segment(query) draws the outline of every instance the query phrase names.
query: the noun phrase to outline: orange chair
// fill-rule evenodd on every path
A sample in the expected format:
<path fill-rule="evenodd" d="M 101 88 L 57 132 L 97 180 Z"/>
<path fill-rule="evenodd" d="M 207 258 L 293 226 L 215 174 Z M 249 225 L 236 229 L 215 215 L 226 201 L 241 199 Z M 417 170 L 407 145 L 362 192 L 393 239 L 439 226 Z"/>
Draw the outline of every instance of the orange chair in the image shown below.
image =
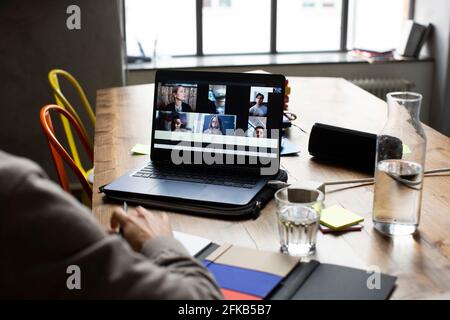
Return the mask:
<path fill-rule="evenodd" d="M 56 104 L 62 107 L 71 113 L 79 123 L 82 130 L 88 135 L 84 124 L 75 109 L 63 93 L 60 84 L 60 78 L 62 78 L 72 85 L 79 97 L 82 105 L 84 108 L 94 128 L 96 122 L 95 115 L 83 89 L 75 77 L 66 71 L 59 69 L 53 69 L 48 74 L 48 79 L 55 98 Z M 75 141 L 70 124 L 64 116 L 61 116 L 61 119 L 68 143 L 68 148 L 67 148 L 78 167 L 83 171 L 92 185 L 93 182 L 93 168 L 86 169 L 82 164 Z M 89 137 L 89 142 L 92 148 L 93 137 Z"/>
<path fill-rule="evenodd" d="M 47 139 L 54 164 L 55 165 L 59 181 L 62 188 L 69 193 L 71 192 L 67 175 L 64 169 L 64 162 L 72 169 L 82 185 L 83 189 L 88 197 L 90 203 L 92 200 L 92 186 L 88 181 L 86 173 L 82 171 L 55 136 L 55 133 L 51 119 L 50 112 L 55 112 L 66 118 L 77 133 L 91 161 L 93 162 L 93 151 L 91 147 L 86 133 L 76 118 L 69 112 L 60 106 L 54 105 L 45 105 L 40 112 L 40 122 Z"/>

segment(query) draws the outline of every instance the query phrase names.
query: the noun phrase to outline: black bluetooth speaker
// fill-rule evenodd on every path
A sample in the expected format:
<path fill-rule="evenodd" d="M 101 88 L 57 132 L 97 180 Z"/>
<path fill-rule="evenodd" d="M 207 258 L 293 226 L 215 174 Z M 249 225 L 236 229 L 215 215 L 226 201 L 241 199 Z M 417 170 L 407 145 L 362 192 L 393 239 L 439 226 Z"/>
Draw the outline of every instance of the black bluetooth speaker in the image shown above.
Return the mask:
<path fill-rule="evenodd" d="M 309 141 L 308 150 L 311 155 L 318 159 L 347 166 L 357 170 L 373 173 L 375 168 L 376 147 L 377 141 L 377 135 L 369 133 L 317 123 L 311 129 Z M 402 143 L 398 138 L 387 136 L 383 136 L 381 141 L 382 143 L 385 157 L 391 159 L 401 159 L 402 155 Z"/>

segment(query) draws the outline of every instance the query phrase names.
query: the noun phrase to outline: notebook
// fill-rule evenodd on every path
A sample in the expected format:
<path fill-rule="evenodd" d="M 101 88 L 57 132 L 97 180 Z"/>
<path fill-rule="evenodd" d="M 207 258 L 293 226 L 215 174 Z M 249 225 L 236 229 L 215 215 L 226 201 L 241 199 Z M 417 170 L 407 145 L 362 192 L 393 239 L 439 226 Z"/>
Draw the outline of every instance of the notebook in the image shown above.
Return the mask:
<path fill-rule="evenodd" d="M 206 249 L 196 256 L 209 270 L 213 274 L 222 290 L 225 299 L 236 300 L 260 300 L 264 299 L 273 300 L 306 300 L 313 299 L 338 300 L 342 299 L 359 300 L 381 300 L 389 298 L 395 287 L 396 277 L 384 274 L 374 274 L 364 270 L 329 264 L 322 264 L 315 260 L 308 262 L 300 262 L 298 258 L 293 257 L 277 252 L 269 252 L 229 245 L 219 245 L 212 243 Z M 376 281 L 372 282 L 375 276 Z"/>

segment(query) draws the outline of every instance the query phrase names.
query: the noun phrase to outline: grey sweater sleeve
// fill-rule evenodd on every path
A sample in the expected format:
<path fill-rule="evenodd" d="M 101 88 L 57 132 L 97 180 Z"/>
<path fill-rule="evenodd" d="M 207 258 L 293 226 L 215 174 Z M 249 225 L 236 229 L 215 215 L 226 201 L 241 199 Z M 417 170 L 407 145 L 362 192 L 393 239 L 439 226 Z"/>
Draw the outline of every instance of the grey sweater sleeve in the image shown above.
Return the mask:
<path fill-rule="evenodd" d="M 32 162 L 0 152 L 0 298 L 42 298 L 131 299 L 214 299 L 221 298 L 221 294 L 211 275 L 201 264 L 191 257 L 177 240 L 167 237 L 153 239 L 144 244 L 142 253 L 135 253 L 128 244 L 118 236 L 107 234 L 87 209 L 46 178 L 41 169 Z M 81 288 L 77 289 L 75 284 L 80 284 Z"/>

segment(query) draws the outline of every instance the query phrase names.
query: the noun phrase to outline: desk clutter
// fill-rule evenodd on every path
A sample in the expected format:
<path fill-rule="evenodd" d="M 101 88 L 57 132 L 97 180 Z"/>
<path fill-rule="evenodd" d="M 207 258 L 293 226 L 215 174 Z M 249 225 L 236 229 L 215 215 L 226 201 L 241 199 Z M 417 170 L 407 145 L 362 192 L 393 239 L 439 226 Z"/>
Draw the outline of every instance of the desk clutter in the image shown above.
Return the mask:
<path fill-rule="evenodd" d="M 396 277 L 380 274 L 380 290 L 371 290 L 368 285 L 368 277 L 372 274 L 368 271 L 329 264 L 322 264 L 317 261 L 301 262 L 298 258 L 277 252 L 270 252 L 230 245 L 222 245 L 212 244 L 201 253 L 197 257 L 214 276 L 226 300 L 272 300 L 287 299 L 296 300 L 319 299 L 354 299 L 377 300 L 387 299 L 393 290 L 396 282 Z"/>

